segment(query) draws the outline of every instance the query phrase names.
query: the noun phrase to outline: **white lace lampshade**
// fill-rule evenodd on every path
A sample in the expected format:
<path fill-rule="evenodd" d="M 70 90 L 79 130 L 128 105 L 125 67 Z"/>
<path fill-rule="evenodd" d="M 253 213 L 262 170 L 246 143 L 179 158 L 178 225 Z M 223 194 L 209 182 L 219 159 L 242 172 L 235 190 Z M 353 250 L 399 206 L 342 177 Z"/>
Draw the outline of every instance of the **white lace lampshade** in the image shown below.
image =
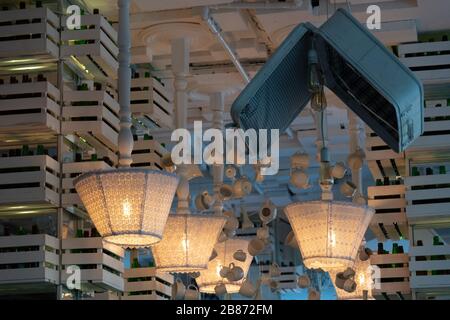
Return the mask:
<path fill-rule="evenodd" d="M 239 292 L 240 287 L 245 277 L 246 277 L 253 258 L 247 251 L 249 240 L 243 239 L 228 239 L 226 241 L 216 244 L 215 249 L 217 253 L 216 257 L 208 263 L 208 269 L 200 271 L 200 275 L 196 280 L 200 292 L 214 294 L 216 285 L 221 283 L 225 284 L 227 292 L 230 294 Z M 230 263 L 234 263 L 234 265 L 242 268 L 244 272 L 244 278 L 240 281 L 231 282 L 227 279 L 221 277 L 220 272 L 223 267 L 228 267 Z M 233 255 L 237 250 L 241 250 L 246 253 L 246 259 L 242 262 L 234 259 Z"/>
<path fill-rule="evenodd" d="M 106 241 L 125 247 L 136 248 L 149 246 L 161 240 L 163 232 L 178 183 L 178 179 L 175 175 L 161 171 L 146 169 L 124 168 L 89 172 L 80 176 L 74 180 L 74 185 L 96 228 L 100 234 Z"/>
<path fill-rule="evenodd" d="M 170 214 L 164 231 L 162 240 L 153 246 L 152 250 L 156 265 L 158 270 L 166 272 L 181 273 L 187 273 L 199 271 L 207 268 L 208 262 L 219 235 L 226 221 L 226 217 L 207 215 L 183 214 Z"/>
<path fill-rule="evenodd" d="M 310 201 L 294 203 L 289 205 L 284 209 L 294 232 L 306 267 L 312 269 L 321 269 L 328 271 L 335 269 L 344 269 L 349 266 L 353 265 L 356 255 L 365 232 L 374 213 L 373 209 L 368 207 L 347 202 L 323 201 Z"/>

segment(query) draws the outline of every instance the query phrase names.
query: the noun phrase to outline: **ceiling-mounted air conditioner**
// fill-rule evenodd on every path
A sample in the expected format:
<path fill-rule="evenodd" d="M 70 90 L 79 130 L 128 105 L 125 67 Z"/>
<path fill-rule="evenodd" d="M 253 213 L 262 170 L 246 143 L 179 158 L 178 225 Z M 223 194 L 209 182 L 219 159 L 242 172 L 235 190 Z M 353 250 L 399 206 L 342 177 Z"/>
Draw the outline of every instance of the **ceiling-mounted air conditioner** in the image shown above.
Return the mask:
<path fill-rule="evenodd" d="M 233 103 L 231 113 L 234 122 L 243 129 L 278 129 L 284 132 L 311 99 L 311 94 L 308 90 L 308 52 L 313 45 L 318 54 L 326 85 L 382 139 L 396 152 L 401 152 L 423 132 L 423 86 L 412 72 L 399 61 L 393 54 L 353 17 L 346 10 L 340 9 L 318 29 L 309 23 L 301 24 L 294 29 Z"/>

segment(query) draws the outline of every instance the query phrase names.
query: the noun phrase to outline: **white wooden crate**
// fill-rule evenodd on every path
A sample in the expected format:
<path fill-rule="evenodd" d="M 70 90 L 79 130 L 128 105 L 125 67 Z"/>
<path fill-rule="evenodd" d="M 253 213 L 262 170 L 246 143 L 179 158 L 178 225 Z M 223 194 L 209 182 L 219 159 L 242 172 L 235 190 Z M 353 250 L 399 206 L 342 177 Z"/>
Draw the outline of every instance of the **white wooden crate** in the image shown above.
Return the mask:
<path fill-rule="evenodd" d="M 86 71 L 93 74 L 98 79 L 103 79 L 109 81 L 117 79 L 118 65 L 118 34 L 104 17 L 100 15 L 83 15 L 81 18 L 81 29 L 70 30 L 66 26 L 67 17 L 61 18 L 61 25 L 62 29 L 61 34 L 61 56 Z"/>
<path fill-rule="evenodd" d="M 278 266 L 281 273 L 280 277 L 276 277 L 272 278 L 278 282 L 278 290 L 284 292 L 292 291 L 293 290 L 298 289 L 297 280 L 298 276 L 297 275 L 295 266 Z M 259 268 L 262 275 L 269 273 L 270 265 L 261 265 Z"/>
<path fill-rule="evenodd" d="M 8 38 L 0 43 L 0 60 L 5 60 L 9 59 L 16 60 L 24 59 L 24 57 L 32 57 L 37 61 L 38 59 L 55 60 L 59 58 L 59 34 L 58 30 L 59 22 L 59 18 L 50 10 L 46 8 L 32 8 L 16 10 L 0 11 L 0 23 L 5 24 L 12 24 L 0 26 L 0 38 Z M 30 22 L 22 24 L 15 24 L 20 20 Z"/>
<path fill-rule="evenodd" d="M 403 44 L 398 46 L 398 50 L 400 61 L 413 70 L 420 80 L 425 83 L 433 83 L 446 82 L 450 81 L 450 69 L 448 65 L 450 65 L 450 41 L 437 41 L 435 42 L 414 43 L 408 44 Z M 437 66 L 447 66 L 439 69 L 432 69 Z M 415 69 L 420 67 L 420 70 Z"/>
<path fill-rule="evenodd" d="M 368 206 L 375 208 L 375 214 L 373 217 L 369 226 L 379 241 L 384 241 L 389 239 L 394 240 L 404 239 L 408 237 L 408 226 L 406 212 L 406 202 L 405 195 L 406 189 L 404 185 L 391 185 L 387 186 L 374 186 L 368 187 Z"/>
<path fill-rule="evenodd" d="M 119 114 L 119 103 L 105 91 L 101 90 L 99 91 L 64 91 L 64 106 L 62 110 L 63 119 L 62 130 L 64 134 L 69 134 L 76 133 L 88 140 L 93 137 L 101 143 L 105 145 L 113 151 L 118 151 Z"/>
<path fill-rule="evenodd" d="M 450 214 L 449 210 L 450 206 L 450 174 L 436 174 L 434 175 L 416 176 L 406 177 L 404 182 L 407 189 L 406 194 L 407 205 L 406 212 L 410 223 L 417 223 L 424 222 L 428 223 L 448 221 Z M 427 189 L 412 190 L 418 187 L 426 187 Z"/>
<path fill-rule="evenodd" d="M 62 188 L 63 191 L 62 196 L 62 206 L 82 206 L 81 200 L 76 192 L 73 184 L 73 180 L 79 175 L 86 172 L 94 170 L 104 170 L 112 168 L 108 164 L 103 161 L 86 161 L 82 162 L 63 163 L 63 167 Z"/>
<path fill-rule="evenodd" d="M 80 267 L 81 271 L 81 286 L 87 290 L 91 289 L 100 290 L 124 291 L 124 281 L 123 277 L 124 267 L 124 249 L 118 246 L 108 243 L 98 237 L 96 238 L 75 238 L 62 240 L 62 261 L 63 269 L 61 273 L 62 281 L 66 281 L 69 275 L 65 270 L 71 265 L 76 265 Z"/>
<path fill-rule="evenodd" d="M 440 246 L 426 245 L 424 246 L 412 246 L 409 250 L 411 277 L 411 289 L 418 291 L 427 291 L 434 290 L 438 291 L 445 290 L 450 293 L 450 274 L 433 274 L 433 271 L 447 272 L 450 271 L 450 246 L 446 245 Z M 440 256 L 438 255 L 445 256 L 446 260 L 431 260 L 431 256 Z M 416 257 L 425 257 L 427 261 L 416 261 Z M 426 272 L 426 275 L 417 275 L 418 271 Z"/>
<path fill-rule="evenodd" d="M 0 116 L 0 138 L 7 140 L 9 134 L 31 135 L 39 133 L 42 134 L 56 135 L 59 131 L 59 121 L 61 110 L 59 102 L 60 98 L 59 90 L 49 82 L 48 81 L 37 82 L 10 84 L 6 84 L 0 85 L 0 108 L 2 112 Z"/>
<path fill-rule="evenodd" d="M 409 259 L 408 254 L 405 253 L 401 254 L 384 254 L 380 255 L 376 254 L 371 255 L 370 260 L 370 264 L 373 266 L 388 265 L 392 266 L 393 264 L 402 265 L 397 267 L 381 268 L 379 269 L 379 273 L 374 272 L 375 283 L 375 287 L 372 291 L 372 295 L 377 299 L 386 299 L 390 300 L 407 299 L 411 299 L 411 291 L 409 278 L 410 274 L 408 266 Z M 396 279 L 403 279 L 400 281 L 394 281 Z"/>
<path fill-rule="evenodd" d="M 0 237 L 0 265 L 10 265 L 10 268 L 0 269 L 0 285 L 21 284 L 35 284 L 40 283 L 50 285 L 55 285 L 59 284 L 59 239 L 45 234 L 37 234 L 35 235 L 6 236 Z"/>
<path fill-rule="evenodd" d="M 132 167 L 140 167 L 153 169 L 162 170 L 161 160 L 163 156 L 167 151 L 158 141 L 154 140 L 135 140 L 132 153 Z"/>
<path fill-rule="evenodd" d="M 125 283 L 124 296 L 123 294 L 122 300 L 170 300 L 172 292 L 172 286 L 174 282 L 174 277 L 170 274 L 157 271 L 157 269 L 153 267 L 145 267 L 139 268 L 125 269 L 124 275 Z"/>
<path fill-rule="evenodd" d="M 424 116 L 425 120 L 424 125 L 424 133 L 413 142 L 408 148 L 406 152 L 407 157 L 414 155 L 415 152 L 427 150 L 432 151 L 440 148 L 447 149 L 450 147 L 450 106 L 446 106 L 446 101 L 436 100 L 432 100 L 424 110 Z M 444 105 L 440 107 L 435 107 L 439 104 Z"/>
<path fill-rule="evenodd" d="M 2 187 L 0 190 L 0 205 L 13 204 L 47 204 L 50 206 L 58 206 L 59 202 L 59 163 L 52 158 L 46 155 L 35 155 L 33 156 L 9 157 L 0 158 L 0 169 L 3 171 L 0 174 L 0 184 Z"/>
<path fill-rule="evenodd" d="M 382 179 L 385 177 L 405 176 L 405 153 L 396 153 L 379 137 L 368 127 L 366 125 L 366 158 L 369 169 L 371 172 L 374 179 Z"/>
<path fill-rule="evenodd" d="M 172 96 L 166 88 L 154 78 L 137 78 L 131 80 L 131 107 L 132 113 L 136 116 L 146 117 L 160 127 L 167 128 L 174 128 L 173 117 L 174 113 Z"/>

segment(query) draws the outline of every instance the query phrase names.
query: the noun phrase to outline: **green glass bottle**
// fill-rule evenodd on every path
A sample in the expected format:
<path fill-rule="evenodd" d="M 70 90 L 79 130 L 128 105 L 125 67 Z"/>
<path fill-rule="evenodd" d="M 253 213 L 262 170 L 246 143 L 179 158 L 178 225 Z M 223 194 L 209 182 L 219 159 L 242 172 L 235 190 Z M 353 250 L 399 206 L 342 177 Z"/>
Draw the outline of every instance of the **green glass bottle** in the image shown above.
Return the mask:
<path fill-rule="evenodd" d="M 420 176 L 420 173 L 417 167 L 412 167 L 412 176 Z"/>
<path fill-rule="evenodd" d="M 132 263 L 131 268 L 139 268 L 140 266 L 138 259 L 139 258 L 134 258 Z"/>

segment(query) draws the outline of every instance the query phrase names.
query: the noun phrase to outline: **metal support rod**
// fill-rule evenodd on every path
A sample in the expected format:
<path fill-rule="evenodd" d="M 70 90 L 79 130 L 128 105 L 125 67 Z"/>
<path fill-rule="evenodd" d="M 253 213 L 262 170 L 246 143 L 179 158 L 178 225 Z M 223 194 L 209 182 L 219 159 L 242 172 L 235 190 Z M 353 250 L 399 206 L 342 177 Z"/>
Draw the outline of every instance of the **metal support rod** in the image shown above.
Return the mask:
<path fill-rule="evenodd" d="M 350 153 L 354 153 L 361 148 L 359 138 L 361 133 L 363 129 L 362 125 L 358 117 L 352 112 L 348 110 L 349 125 L 349 129 L 350 141 L 349 140 L 350 148 Z M 362 189 L 362 179 L 361 168 L 357 169 L 351 168 L 352 178 L 352 182 L 356 185 L 358 194 L 362 194 L 363 190 Z"/>
<path fill-rule="evenodd" d="M 224 38 L 222 34 L 222 31 L 220 27 L 217 23 L 211 16 L 208 8 L 204 6 L 202 18 L 206 23 L 210 30 L 216 37 L 226 52 L 229 56 L 233 64 L 236 68 L 239 73 L 246 84 L 250 82 L 250 79 L 247 73 L 239 61 L 237 55 Z"/>
<path fill-rule="evenodd" d="M 270 2 L 264 1 L 266 2 L 248 2 L 238 1 L 226 4 L 222 4 L 210 6 L 211 9 L 254 9 L 277 10 L 291 10 L 300 9 L 303 3 L 303 0 L 295 0 L 291 3 L 280 2 L 278 3 Z"/>
<path fill-rule="evenodd" d="M 120 109 L 119 113 L 120 119 L 120 128 L 118 141 L 119 155 L 119 167 L 130 167 L 132 160 L 131 154 L 133 147 L 133 137 L 131 129 L 132 123 L 131 119 L 130 98 L 131 79 L 130 56 L 131 37 L 130 32 L 129 7 L 130 5 L 129 0 L 118 0 L 119 14 L 119 30 L 118 34 L 119 56 L 119 77 L 118 81 L 119 95 L 119 101 Z"/>
<path fill-rule="evenodd" d="M 223 183 L 224 179 L 224 164 L 213 164 L 213 187 L 215 196 L 214 209 L 214 213 L 217 215 L 222 215 L 223 207 L 223 202 L 220 196 L 220 189 Z M 221 92 L 217 92 L 210 95 L 210 101 L 211 109 L 213 113 L 213 127 L 216 129 L 223 130 L 224 128 L 223 118 L 224 108 L 224 94 Z"/>

